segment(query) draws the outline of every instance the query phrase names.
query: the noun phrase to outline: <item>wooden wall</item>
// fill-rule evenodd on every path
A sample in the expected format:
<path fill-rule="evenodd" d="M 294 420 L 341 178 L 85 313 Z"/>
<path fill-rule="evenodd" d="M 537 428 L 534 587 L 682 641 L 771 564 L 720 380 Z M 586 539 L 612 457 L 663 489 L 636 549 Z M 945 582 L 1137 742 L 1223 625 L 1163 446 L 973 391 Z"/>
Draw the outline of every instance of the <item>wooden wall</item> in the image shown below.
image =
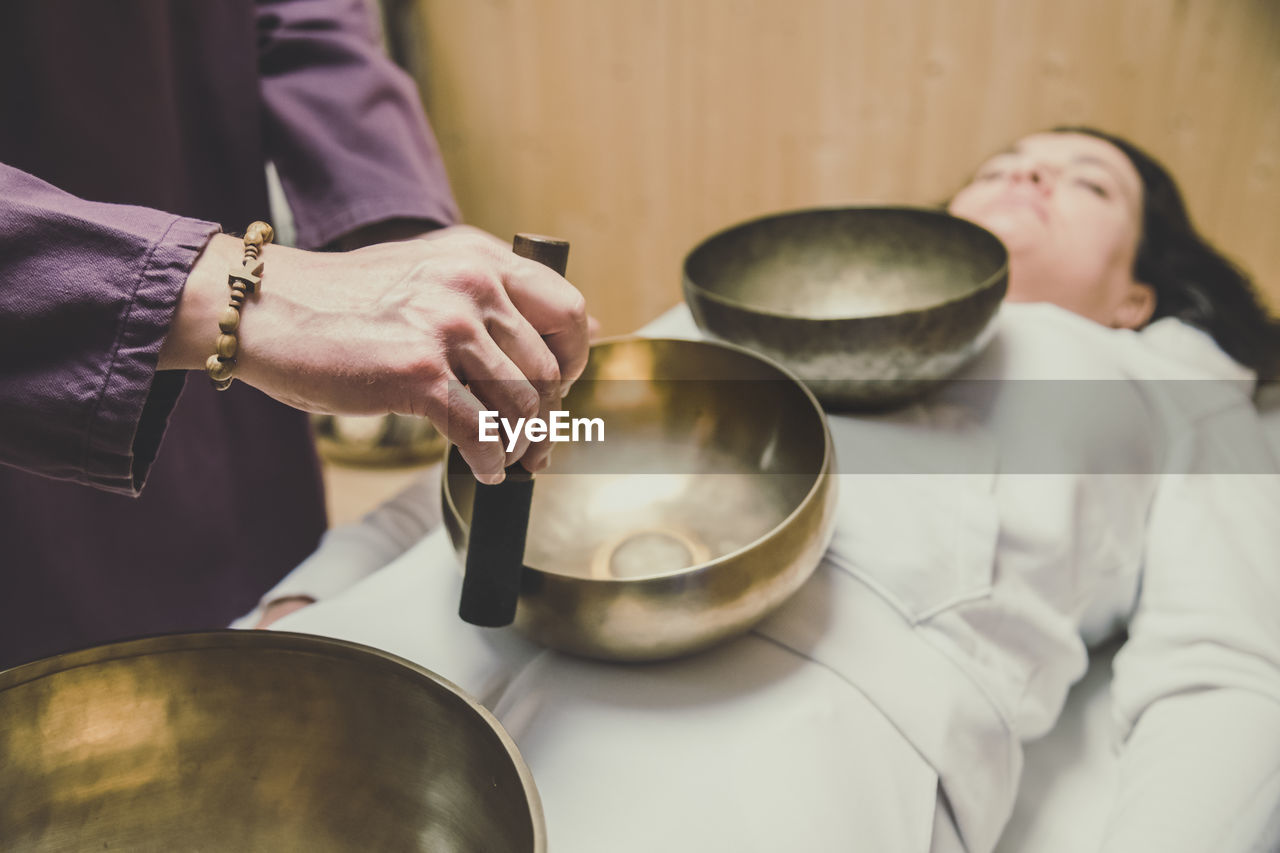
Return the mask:
<path fill-rule="evenodd" d="M 582 289 L 607 332 L 628 331 L 680 300 L 680 265 L 687 250 L 714 230 L 764 212 L 813 204 L 851 202 L 933 203 L 948 196 L 984 157 L 1024 133 L 1061 123 L 1092 123 L 1130 137 L 1165 161 L 1180 179 L 1196 220 L 1210 237 L 1255 274 L 1274 306 L 1280 306 L 1280 0 L 414 0 L 410 14 L 392 17 L 393 37 L 413 46 L 413 64 L 467 220 L 503 236 L 522 230 L 558 234 L 573 242 L 568 276 Z"/>

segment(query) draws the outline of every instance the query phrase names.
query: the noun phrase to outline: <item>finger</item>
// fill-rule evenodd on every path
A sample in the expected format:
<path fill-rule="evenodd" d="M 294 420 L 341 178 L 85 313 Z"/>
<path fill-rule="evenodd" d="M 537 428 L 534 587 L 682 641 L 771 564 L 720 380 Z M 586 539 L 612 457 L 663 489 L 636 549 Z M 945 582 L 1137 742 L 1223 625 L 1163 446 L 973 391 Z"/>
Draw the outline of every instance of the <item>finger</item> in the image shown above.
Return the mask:
<path fill-rule="evenodd" d="M 521 373 L 534 387 L 545 401 L 556 404 L 561 396 L 562 379 L 559 361 L 544 339 L 530 322 L 518 310 L 505 293 L 500 291 L 486 321 L 486 329 L 495 343 L 514 363 Z"/>
<path fill-rule="evenodd" d="M 582 294 L 566 280 L 541 264 L 513 255 L 503 280 L 504 287 L 513 304 L 538 333 L 557 360 L 562 384 L 570 383 L 580 376 L 586 364 L 589 344 L 587 314 Z"/>
<path fill-rule="evenodd" d="M 537 416 L 542 408 L 540 394 L 518 366 L 491 338 L 481 335 L 471 344 L 455 351 L 452 357 L 455 374 L 464 379 L 469 390 L 488 410 L 498 412 L 498 416 L 514 425 L 520 420 Z M 519 431 L 516 443 L 511 451 L 506 453 L 505 464 L 510 465 L 524 454 L 530 443 L 523 429 Z M 504 432 L 503 446 L 505 452 L 507 438 Z"/>
<path fill-rule="evenodd" d="M 480 414 L 484 407 L 476 396 L 469 391 L 455 375 L 448 374 L 427 391 L 423 408 L 427 417 L 458 450 L 478 480 L 491 485 L 503 481 L 506 458 L 500 428 L 498 441 L 480 441 Z"/>
<path fill-rule="evenodd" d="M 507 301 L 504 311 L 495 312 L 488 325 L 492 338 L 538 392 L 538 416 L 544 423 L 549 422 L 551 411 L 560 407 L 562 398 L 561 376 L 557 359 L 531 324 Z M 547 465 L 551 449 L 550 441 L 540 440 L 519 447 L 520 455 L 515 458 L 522 461 L 527 470 L 536 472 Z"/>
<path fill-rule="evenodd" d="M 271 602 L 266 608 L 259 621 L 254 627 L 258 629 L 265 629 L 286 616 L 315 602 L 315 599 L 308 596 L 292 596 Z"/>
<path fill-rule="evenodd" d="M 548 438 L 531 443 L 522 455 L 518 457 L 525 469 L 531 472 L 537 472 L 548 465 L 553 444 Z M 545 423 L 550 424 L 550 411 L 559 406 L 560 397 L 557 389 L 553 399 L 540 398 L 540 407 L 538 415 Z"/>

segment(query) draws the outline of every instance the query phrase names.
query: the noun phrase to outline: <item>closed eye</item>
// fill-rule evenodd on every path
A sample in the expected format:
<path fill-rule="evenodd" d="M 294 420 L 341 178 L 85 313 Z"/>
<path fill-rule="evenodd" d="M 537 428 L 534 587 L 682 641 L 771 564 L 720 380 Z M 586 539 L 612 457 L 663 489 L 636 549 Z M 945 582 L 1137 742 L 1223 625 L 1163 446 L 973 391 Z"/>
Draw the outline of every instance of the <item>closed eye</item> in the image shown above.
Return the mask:
<path fill-rule="evenodd" d="M 1077 178 L 1075 182 L 1079 185 L 1084 187 L 1091 191 L 1100 197 L 1105 199 L 1110 197 L 1110 192 L 1101 184 L 1095 181 L 1085 178 Z"/>

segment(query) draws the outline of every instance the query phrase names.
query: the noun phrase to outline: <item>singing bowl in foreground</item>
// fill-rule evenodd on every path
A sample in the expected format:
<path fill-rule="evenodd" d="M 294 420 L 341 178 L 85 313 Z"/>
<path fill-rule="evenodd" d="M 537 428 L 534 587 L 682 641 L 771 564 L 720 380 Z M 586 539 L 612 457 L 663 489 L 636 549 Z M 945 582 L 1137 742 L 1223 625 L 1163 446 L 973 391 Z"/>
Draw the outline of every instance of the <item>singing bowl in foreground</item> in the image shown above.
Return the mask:
<path fill-rule="evenodd" d="M 906 207 L 846 207 L 799 210 L 772 215 L 733 226 L 704 240 L 686 256 L 683 279 L 684 296 L 699 327 L 712 335 L 766 355 L 793 371 L 832 410 L 884 408 L 914 400 L 957 371 L 981 349 L 1007 286 L 1008 258 L 1003 244 L 986 229 L 938 210 Z"/>
<path fill-rule="evenodd" d="M 283 632 L 225 632 L 152 637 L 71 653 L 0 672 L 0 849 L 31 853 L 81 851 L 326 851 L 546 851 L 541 807 L 531 776 L 510 738 L 491 715 L 445 680 L 394 656 L 350 643 Z"/>
<path fill-rule="evenodd" d="M 563 403 L 573 418 L 601 418 L 605 441 L 556 443 L 548 469 L 536 476 L 515 627 L 538 643 L 578 655 L 611 660 L 653 660 L 689 654 L 744 631 L 791 595 L 814 571 L 831 535 L 834 509 L 833 450 L 824 415 L 816 399 L 801 383 L 776 365 L 739 347 L 711 342 L 631 338 L 595 344 L 585 372 Z M 475 481 L 455 447 L 447 457 L 442 487 L 445 522 L 464 562 Z"/>

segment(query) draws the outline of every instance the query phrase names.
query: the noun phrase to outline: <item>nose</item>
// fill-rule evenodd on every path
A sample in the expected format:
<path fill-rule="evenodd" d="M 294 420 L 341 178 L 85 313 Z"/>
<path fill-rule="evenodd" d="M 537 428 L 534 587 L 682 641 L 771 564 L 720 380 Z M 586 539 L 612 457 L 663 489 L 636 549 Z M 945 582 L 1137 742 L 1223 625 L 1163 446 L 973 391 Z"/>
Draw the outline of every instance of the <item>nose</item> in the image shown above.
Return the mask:
<path fill-rule="evenodd" d="M 1042 163 L 1028 160 L 1016 164 L 1011 171 L 1011 179 L 1015 182 L 1026 182 L 1042 190 L 1048 189 L 1052 175 L 1051 170 Z"/>

